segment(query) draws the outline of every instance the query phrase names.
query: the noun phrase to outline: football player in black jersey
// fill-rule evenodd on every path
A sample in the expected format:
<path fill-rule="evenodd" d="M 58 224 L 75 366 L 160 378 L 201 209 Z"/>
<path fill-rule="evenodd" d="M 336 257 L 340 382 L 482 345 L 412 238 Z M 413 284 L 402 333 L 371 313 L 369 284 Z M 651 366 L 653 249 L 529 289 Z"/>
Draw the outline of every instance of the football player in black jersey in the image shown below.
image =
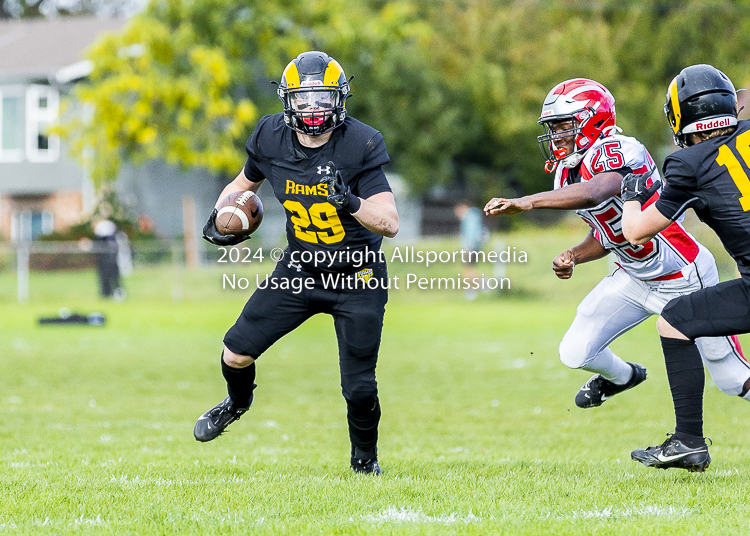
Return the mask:
<path fill-rule="evenodd" d="M 286 210 L 288 246 L 271 277 L 279 281 L 314 277 L 314 287 L 297 292 L 268 287 L 255 290 L 236 322 L 225 335 L 221 366 L 230 396 L 200 417 L 193 428 L 196 440 L 209 441 L 218 437 L 229 424 L 240 418 L 253 402 L 255 362 L 271 345 L 316 313 L 332 314 L 338 343 L 342 392 L 346 401 L 351 451 L 351 468 L 356 472 L 381 474 L 377 458 L 377 443 L 380 412 L 375 373 L 387 294 L 386 285 L 365 285 L 372 278 L 385 282 L 387 267 L 378 253 L 383 236 L 392 237 L 398 232 L 399 222 L 395 201 L 382 167 L 390 161 L 381 133 L 345 114 L 350 85 L 339 63 L 321 51 L 304 52 L 286 66 L 277 91 L 285 111 L 261 118 L 246 145 L 248 158 L 243 170 L 221 193 L 219 200 L 236 191 L 257 191 L 264 179 L 270 181 L 276 197 Z M 217 245 L 233 245 L 243 240 L 232 235 L 223 236 L 216 230 L 214 209 L 204 229 L 204 238 Z M 362 284 L 324 288 L 321 275 L 325 272 L 339 274 Z M 326 254 L 326 262 L 313 261 L 315 253 Z M 362 265 L 358 253 L 367 261 Z"/>
<path fill-rule="evenodd" d="M 665 185 L 657 201 L 643 210 L 642 206 L 661 184 L 646 187 L 646 175 L 630 175 L 623 183 L 624 210 L 622 228 L 627 240 L 634 244 L 641 244 L 672 223 L 689 208 L 693 208 L 699 218 L 714 230 L 737 264 L 741 277 L 673 299 L 665 307 L 657 323 L 662 345 L 676 416 L 675 432 L 661 445 L 632 451 L 631 458 L 652 467 L 663 468 L 677 467 L 693 471 L 704 471 L 711 461 L 703 434 L 702 414 L 704 379 L 703 365 L 694 342 L 697 337 L 730 335 L 750 332 L 750 157 L 750 121 L 738 121 L 738 106 L 735 88 L 727 75 L 709 65 L 702 64 L 684 68 L 669 86 L 665 109 L 676 143 L 682 148 L 666 158 L 663 166 Z M 746 382 L 742 396 L 746 396 L 750 387 Z"/>

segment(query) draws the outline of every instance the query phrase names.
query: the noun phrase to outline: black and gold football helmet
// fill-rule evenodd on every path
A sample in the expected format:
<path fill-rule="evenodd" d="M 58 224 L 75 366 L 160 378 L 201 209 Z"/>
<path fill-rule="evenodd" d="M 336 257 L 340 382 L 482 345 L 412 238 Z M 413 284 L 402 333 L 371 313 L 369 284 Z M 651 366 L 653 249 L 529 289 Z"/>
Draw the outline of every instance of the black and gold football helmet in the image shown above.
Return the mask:
<path fill-rule="evenodd" d="M 287 126 L 300 133 L 310 136 L 317 136 L 331 131 L 343 123 L 346 116 L 345 102 L 350 95 L 349 84 L 343 69 L 338 62 L 323 52 L 309 51 L 299 55 L 286 66 L 279 84 L 278 95 L 284 106 L 284 119 Z"/>
<path fill-rule="evenodd" d="M 671 82 L 667 92 L 664 110 L 671 127 L 675 144 L 681 147 L 685 146 L 687 134 L 734 126 L 738 123 L 738 103 L 736 91 L 730 79 L 721 71 L 710 65 L 700 64 L 684 68 Z"/>

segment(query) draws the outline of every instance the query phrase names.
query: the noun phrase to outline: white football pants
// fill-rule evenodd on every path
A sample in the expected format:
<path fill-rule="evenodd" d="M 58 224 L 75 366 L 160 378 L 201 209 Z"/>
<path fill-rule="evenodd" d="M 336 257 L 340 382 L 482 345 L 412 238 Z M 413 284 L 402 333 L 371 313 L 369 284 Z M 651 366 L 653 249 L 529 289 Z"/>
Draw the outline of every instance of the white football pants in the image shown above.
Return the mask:
<path fill-rule="evenodd" d="M 717 284 L 719 277 L 714 258 L 708 250 L 702 247 L 696 261 L 683 270 L 683 278 L 665 281 L 642 281 L 634 278 L 623 269 L 617 269 L 613 274 L 606 277 L 586 296 L 578 306 L 576 316 L 560 344 L 559 349 L 561 362 L 571 368 L 580 368 L 600 373 L 606 378 L 620 384 L 626 383 L 630 376 L 630 367 L 609 349 L 608 345 L 621 334 L 631 329 L 652 315 L 659 315 L 666 304 L 675 297 Z M 729 395 L 739 395 L 750 375 L 750 364 L 743 358 L 737 337 L 696 338 L 703 361 L 713 380 L 721 391 Z"/>

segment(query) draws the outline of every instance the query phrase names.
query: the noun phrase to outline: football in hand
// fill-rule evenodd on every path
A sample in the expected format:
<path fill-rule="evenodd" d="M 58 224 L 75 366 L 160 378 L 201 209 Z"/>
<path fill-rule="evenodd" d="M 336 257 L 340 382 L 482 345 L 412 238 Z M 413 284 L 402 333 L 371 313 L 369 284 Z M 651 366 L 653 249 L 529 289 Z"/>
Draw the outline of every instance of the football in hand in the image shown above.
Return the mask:
<path fill-rule="evenodd" d="M 232 193 L 223 199 L 217 209 L 217 214 L 215 222 L 217 228 L 222 235 L 246 236 L 252 234 L 260 226 L 263 216 L 263 207 L 260 199 L 253 191 L 243 191 Z"/>

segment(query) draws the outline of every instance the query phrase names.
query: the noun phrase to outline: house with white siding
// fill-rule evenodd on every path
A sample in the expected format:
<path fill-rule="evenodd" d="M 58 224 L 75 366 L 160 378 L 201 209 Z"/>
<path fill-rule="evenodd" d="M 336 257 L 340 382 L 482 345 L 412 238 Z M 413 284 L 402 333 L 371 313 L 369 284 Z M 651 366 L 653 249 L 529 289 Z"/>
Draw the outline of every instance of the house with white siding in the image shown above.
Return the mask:
<path fill-rule="evenodd" d="M 102 32 L 118 30 L 125 24 L 125 20 L 88 17 L 12 20 L 0 22 L 0 236 L 4 239 L 34 238 L 54 230 L 63 230 L 80 220 L 83 213 L 91 208 L 94 196 L 93 188 L 83 169 L 70 158 L 66 147 L 56 135 L 48 135 L 48 127 L 59 120 L 61 96 L 67 93 L 75 82 L 90 73 L 91 66 L 84 56 L 86 50 Z"/>

